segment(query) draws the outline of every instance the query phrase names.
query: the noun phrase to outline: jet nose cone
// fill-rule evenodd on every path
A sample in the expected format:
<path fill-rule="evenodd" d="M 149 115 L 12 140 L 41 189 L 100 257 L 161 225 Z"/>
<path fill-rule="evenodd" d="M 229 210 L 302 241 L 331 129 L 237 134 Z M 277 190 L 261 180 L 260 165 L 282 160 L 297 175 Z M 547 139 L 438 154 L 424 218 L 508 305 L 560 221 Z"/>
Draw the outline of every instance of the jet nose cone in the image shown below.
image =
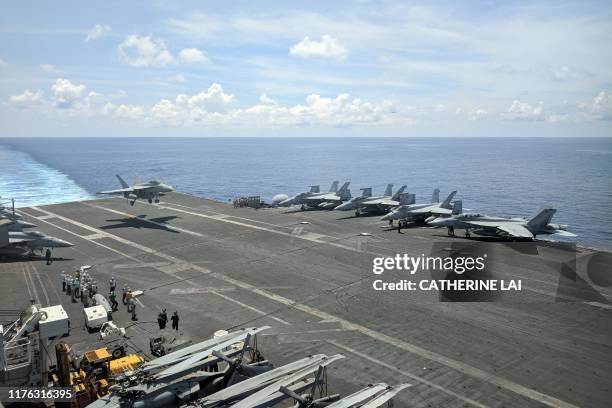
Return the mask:
<path fill-rule="evenodd" d="M 381 217 L 380 220 L 392 220 L 394 216 L 394 212 L 391 212 Z"/>
<path fill-rule="evenodd" d="M 437 227 L 444 226 L 447 224 L 447 221 L 443 219 L 439 218 L 437 218 L 427 221 L 427 224 L 431 226 Z"/>
<path fill-rule="evenodd" d="M 59 244 L 60 247 L 73 247 L 74 245 L 73 243 L 63 240 L 59 240 L 58 244 Z"/>

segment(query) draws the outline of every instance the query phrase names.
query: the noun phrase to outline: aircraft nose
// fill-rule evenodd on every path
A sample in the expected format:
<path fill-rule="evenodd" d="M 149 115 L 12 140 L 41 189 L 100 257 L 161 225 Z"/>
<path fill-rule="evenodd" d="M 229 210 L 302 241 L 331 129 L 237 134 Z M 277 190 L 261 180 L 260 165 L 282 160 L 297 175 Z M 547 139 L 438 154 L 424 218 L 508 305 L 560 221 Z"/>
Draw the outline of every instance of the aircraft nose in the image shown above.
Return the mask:
<path fill-rule="evenodd" d="M 380 220 L 389 220 L 393 219 L 394 215 L 394 212 L 391 212 L 381 217 Z"/>
<path fill-rule="evenodd" d="M 62 240 L 58 240 L 59 246 L 64 247 L 73 247 L 74 245 L 74 244 L 68 241 Z"/>
<path fill-rule="evenodd" d="M 436 218 L 429 221 L 427 221 L 427 224 L 431 226 L 438 227 L 444 226 L 447 224 L 447 220 L 445 220 L 441 218 Z"/>

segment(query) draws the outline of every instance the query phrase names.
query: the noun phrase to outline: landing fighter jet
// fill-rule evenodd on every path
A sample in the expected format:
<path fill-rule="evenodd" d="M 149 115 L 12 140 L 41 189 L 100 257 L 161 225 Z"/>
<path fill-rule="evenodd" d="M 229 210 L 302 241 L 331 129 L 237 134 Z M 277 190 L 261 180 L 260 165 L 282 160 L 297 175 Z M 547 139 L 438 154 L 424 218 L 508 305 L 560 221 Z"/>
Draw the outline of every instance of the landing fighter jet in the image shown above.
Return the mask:
<path fill-rule="evenodd" d="M 400 197 L 407 186 L 403 185 L 394 195 L 392 192 L 393 184 L 388 184 L 383 196 L 372 197 L 372 188 L 364 188 L 361 196 L 352 198 L 352 199 L 334 208 L 334 210 L 344 211 L 355 210 L 355 215 L 358 216 L 363 212 L 374 213 L 376 212 L 381 213 L 388 212 L 390 208 L 400 205 Z"/>
<path fill-rule="evenodd" d="M 544 207 L 534 216 L 528 220 L 521 218 L 511 218 L 495 217 L 474 213 L 464 213 L 444 218 L 437 218 L 428 222 L 429 225 L 437 227 L 447 227 L 449 230 L 449 236 L 454 236 L 454 229 L 465 229 L 465 237 L 470 237 L 470 230 L 480 235 L 498 236 L 513 239 L 535 239 L 538 234 L 552 234 L 567 237 L 575 237 L 575 234 L 566 231 L 567 225 L 549 223 L 557 210 L 550 207 Z"/>
<path fill-rule="evenodd" d="M 402 205 L 382 217 L 381 220 L 397 220 L 408 219 L 414 221 L 422 222 L 433 216 L 451 215 L 452 211 L 451 201 L 454 197 L 457 191 L 452 191 L 446 199 L 441 203 L 439 203 L 439 189 L 435 189 L 432 198 L 432 204 L 418 204 Z"/>
<path fill-rule="evenodd" d="M 281 201 L 278 204 L 278 206 L 289 207 L 289 206 L 303 204 L 303 200 L 308 197 L 319 195 L 323 195 L 327 193 L 320 192 L 320 185 L 315 185 L 310 187 L 310 191 L 299 193 L 294 196 Z M 331 186 L 330 185 L 329 193 L 333 193 L 337 192 L 339 182 L 334 180 Z"/>
<path fill-rule="evenodd" d="M 111 195 L 123 195 L 129 202 L 133 206 L 138 198 L 147 199 L 149 203 L 159 203 L 159 197 L 162 196 L 166 193 L 174 191 L 173 187 L 156 180 L 152 180 L 144 183 L 137 183 L 130 187 L 118 174 L 116 176 L 123 188 L 115 190 L 105 191 L 96 193 L 96 194 Z"/>

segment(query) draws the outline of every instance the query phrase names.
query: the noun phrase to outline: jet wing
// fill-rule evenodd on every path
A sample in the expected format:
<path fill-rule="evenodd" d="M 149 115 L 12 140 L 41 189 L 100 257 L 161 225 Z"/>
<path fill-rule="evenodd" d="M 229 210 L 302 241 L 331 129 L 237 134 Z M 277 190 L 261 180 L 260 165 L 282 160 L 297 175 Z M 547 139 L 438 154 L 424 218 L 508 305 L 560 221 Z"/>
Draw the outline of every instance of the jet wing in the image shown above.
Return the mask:
<path fill-rule="evenodd" d="M 472 221 L 468 224 L 478 227 L 490 228 L 494 228 L 510 236 L 518 238 L 533 238 L 533 234 L 524 226 L 520 223 L 506 222 L 484 221 Z"/>
<path fill-rule="evenodd" d="M 576 237 L 577 235 L 573 233 L 567 231 L 561 230 L 557 230 L 551 235 L 556 235 L 566 237 Z"/>
<path fill-rule="evenodd" d="M 135 191 L 135 189 L 133 188 L 122 188 L 124 189 L 119 189 L 106 191 L 98 192 L 95 194 L 114 195 L 120 194 L 131 193 Z"/>
<path fill-rule="evenodd" d="M 287 387 L 306 376 L 315 372 L 319 369 L 319 366 L 325 366 L 337 360 L 344 358 L 340 353 L 329 357 L 321 355 L 319 363 L 310 364 L 296 371 L 292 374 L 281 379 L 263 388 L 246 398 L 233 405 L 234 408 L 245 408 L 262 407 L 262 402 L 267 400 L 270 396 L 278 391 L 281 386 Z"/>
<path fill-rule="evenodd" d="M 385 383 L 379 383 L 377 384 L 373 384 L 361 390 L 327 406 L 329 408 L 351 408 L 356 406 L 372 408 L 379 407 L 392 398 L 399 392 L 411 384 L 402 384 L 395 386 L 389 386 Z"/>
<path fill-rule="evenodd" d="M 198 401 L 198 405 L 204 408 L 209 407 L 215 407 L 222 403 L 228 403 L 241 398 L 247 397 L 251 398 L 251 403 L 265 401 L 276 392 L 280 389 L 279 381 L 293 378 L 296 374 L 301 378 L 317 370 L 319 366 L 329 361 L 330 357 L 321 354 L 310 356 L 263 373 L 227 387 Z M 267 391 L 258 394 L 258 392 L 265 389 Z M 255 405 L 249 405 L 247 400 L 246 406 L 251 407 Z"/>
<path fill-rule="evenodd" d="M 401 391 L 406 388 L 412 386 L 409 384 L 401 384 L 395 386 L 389 387 L 382 393 L 372 400 L 361 406 L 360 408 L 376 408 L 381 406 L 397 395 Z"/>

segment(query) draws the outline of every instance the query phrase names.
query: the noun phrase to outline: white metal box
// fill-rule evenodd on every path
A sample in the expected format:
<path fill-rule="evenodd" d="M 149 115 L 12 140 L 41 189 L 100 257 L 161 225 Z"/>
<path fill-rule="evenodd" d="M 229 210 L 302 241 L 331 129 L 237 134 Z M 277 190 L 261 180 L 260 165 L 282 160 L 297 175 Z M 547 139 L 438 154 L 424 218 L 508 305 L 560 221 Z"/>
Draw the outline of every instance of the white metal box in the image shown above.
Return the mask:
<path fill-rule="evenodd" d="M 39 321 L 39 332 L 41 337 L 44 338 L 58 337 L 69 334 L 69 319 L 67 314 L 62 305 L 51 306 L 39 309 L 43 314 Z"/>
<path fill-rule="evenodd" d="M 85 324 L 87 328 L 91 330 L 101 328 L 102 324 L 108 321 L 106 309 L 102 305 L 92 306 L 93 307 L 84 308 Z"/>

